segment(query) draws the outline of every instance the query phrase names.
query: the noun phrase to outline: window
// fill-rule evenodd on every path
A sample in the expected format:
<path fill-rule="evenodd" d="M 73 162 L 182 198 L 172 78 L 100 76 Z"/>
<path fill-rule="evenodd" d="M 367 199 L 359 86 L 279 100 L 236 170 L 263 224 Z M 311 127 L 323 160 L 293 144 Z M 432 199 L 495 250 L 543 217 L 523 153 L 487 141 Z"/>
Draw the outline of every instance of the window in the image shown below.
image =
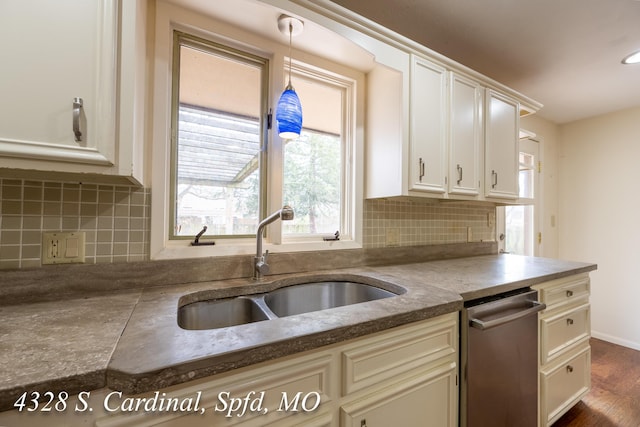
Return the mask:
<path fill-rule="evenodd" d="M 348 126 L 349 120 L 348 107 L 353 91 L 353 81 L 333 75 L 321 70 L 306 68 L 298 64 L 293 73 L 294 86 L 301 100 L 304 110 L 303 128 L 299 139 L 284 142 L 284 157 L 283 201 L 295 207 L 296 215 L 294 220 L 283 224 L 283 234 L 287 237 L 313 237 L 319 235 L 333 235 L 337 232 L 344 237 L 350 237 L 350 226 L 348 218 L 344 213 L 348 212 L 351 181 L 349 177 L 351 168 L 348 161 L 351 133 Z"/>
<path fill-rule="evenodd" d="M 173 123 L 176 130 L 173 140 L 172 183 L 173 181 L 171 238 L 191 238 L 207 225 L 207 235 L 222 237 L 249 235 L 254 234 L 260 218 L 260 198 L 263 179 L 260 166 L 264 163 L 261 157 L 264 132 L 262 118 L 266 109 L 265 92 L 268 62 L 263 59 L 178 32 L 174 33 L 174 47 Z"/>
<path fill-rule="evenodd" d="M 294 221 L 276 221 L 266 228 L 265 249 L 293 251 L 361 247 L 363 164 L 364 157 L 362 132 L 364 111 L 364 73 L 309 53 L 294 50 L 292 82 L 302 101 L 304 119 L 301 138 L 289 141 L 278 137 L 274 111 L 288 75 L 288 46 L 219 24 L 211 27 L 222 32 L 216 34 L 196 29 L 191 25 L 178 25 L 173 20 L 180 14 L 174 6 L 162 4 L 156 25 L 170 30 L 170 35 L 161 30 L 156 37 L 156 85 L 154 89 L 154 117 L 153 184 L 157 190 L 152 201 L 152 226 L 151 247 L 152 259 L 247 254 L 255 251 L 255 234 L 260 220 L 286 204 L 290 204 L 295 211 Z M 188 243 L 207 226 L 199 241 L 215 240 L 215 246 L 192 248 Z M 341 240 L 328 243 L 322 238 L 338 232 Z M 170 141 L 170 145 L 162 146 L 162 141 Z"/>

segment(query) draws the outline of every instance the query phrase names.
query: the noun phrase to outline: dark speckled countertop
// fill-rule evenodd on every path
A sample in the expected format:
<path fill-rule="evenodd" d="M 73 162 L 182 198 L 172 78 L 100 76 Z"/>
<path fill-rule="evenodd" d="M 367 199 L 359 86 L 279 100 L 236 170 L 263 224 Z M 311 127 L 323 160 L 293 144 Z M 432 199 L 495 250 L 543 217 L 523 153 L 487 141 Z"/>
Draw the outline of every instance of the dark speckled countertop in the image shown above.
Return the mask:
<path fill-rule="evenodd" d="M 0 410 L 9 409 L 23 391 L 51 391 L 64 390 L 70 393 L 108 387 L 130 393 L 144 392 L 365 335 L 404 324 L 460 310 L 464 301 L 485 297 L 570 275 L 596 270 L 596 265 L 592 264 L 510 255 L 485 255 L 479 256 L 387 266 L 373 266 L 271 276 L 260 282 L 242 278 L 108 292 L 87 297 L 66 297 L 62 300 L 17 303 L 0 307 Z M 401 295 L 381 300 L 215 330 L 187 331 L 176 325 L 177 305 L 197 300 L 263 292 L 301 281 L 347 279 L 364 281 L 392 290 L 405 290 Z"/>

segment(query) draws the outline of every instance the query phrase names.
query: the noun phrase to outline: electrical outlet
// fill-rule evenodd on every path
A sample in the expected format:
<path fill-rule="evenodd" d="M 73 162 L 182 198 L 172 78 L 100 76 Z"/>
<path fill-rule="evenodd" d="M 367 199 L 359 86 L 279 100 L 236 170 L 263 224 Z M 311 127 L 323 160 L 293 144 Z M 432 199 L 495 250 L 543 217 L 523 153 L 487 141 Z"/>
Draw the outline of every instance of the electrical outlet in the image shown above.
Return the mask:
<path fill-rule="evenodd" d="M 385 242 L 386 246 L 398 246 L 400 242 L 398 241 L 400 240 L 399 235 L 399 230 L 396 228 L 390 228 L 386 229 L 386 236 Z"/>
<path fill-rule="evenodd" d="M 42 239 L 42 264 L 54 264 L 81 263 L 85 263 L 85 232 L 43 232 Z"/>

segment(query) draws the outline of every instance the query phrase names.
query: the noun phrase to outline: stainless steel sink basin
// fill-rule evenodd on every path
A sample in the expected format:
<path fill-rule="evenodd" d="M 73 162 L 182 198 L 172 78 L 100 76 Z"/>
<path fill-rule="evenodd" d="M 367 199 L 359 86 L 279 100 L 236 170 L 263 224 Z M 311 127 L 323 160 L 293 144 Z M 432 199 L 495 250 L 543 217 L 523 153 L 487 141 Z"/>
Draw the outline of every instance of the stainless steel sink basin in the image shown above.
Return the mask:
<path fill-rule="evenodd" d="M 360 283 L 331 281 L 301 284 L 282 288 L 272 291 L 264 296 L 265 303 L 277 316 L 283 317 L 359 303 L 395 296 L 396 294 L 374 286 Z"/>
<path fill-rule="evenodd" d="M 258 305 L 255 301 L 249 298 L 240 297 L 226 299 L 201 301 L 188 304 L 179 308 L 177 318 L 178 324 L 181 328 L 192 330 L 214 329 L 256 322 L 270 319 L 267 315 Z"/>
<path fill-rule="evenodd" d="M 190 303 L 178 308 L 177 323 L 181 328 L 191 330 L 215 329 L 257 322 L 276 318 L 317 311 L 391 297 L 397 294 L 371 285 L 347 281 L 322 281 L 287 286 L 267 293 L 241 296 L 217 300 L 207 300 Z"/>

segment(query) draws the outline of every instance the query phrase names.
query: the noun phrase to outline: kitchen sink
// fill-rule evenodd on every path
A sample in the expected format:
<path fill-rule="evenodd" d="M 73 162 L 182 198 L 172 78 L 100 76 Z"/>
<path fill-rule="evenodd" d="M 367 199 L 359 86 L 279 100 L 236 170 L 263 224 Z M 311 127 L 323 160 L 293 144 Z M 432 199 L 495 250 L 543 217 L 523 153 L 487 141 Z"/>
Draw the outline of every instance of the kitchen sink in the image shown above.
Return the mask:
<path fill-rule="evenodd" d="M 395 296 L 396 294 L 377 287 L 365 284 L 352 282 L 328 281 L 302 284 L 282 288 L 272 291 L 264 296 L 265 303 L 273 313 L 280 317 L 284 317 L 299 314 L 370 301 Z"/>
<path fill-rule="evenodd" d="M 265 293 L 241 296 L 223 299 L 198 301 L 178 307 L 177 322 L 182 329 L 194 330 L 214 329 L 240 325 L 299 314 L 323 310 L 396 296 L 398 294 L 371 285 L 348 281 L 318 281 L 287 286 Z"/>
<path fill-rule="evenodd" d="M 178 325 L 184 329 L 194 330 L 213 329 L 239 325 L 261 321 L 270 319 L 264 311 L 260 308 L 257 302 L 252 299 L 243 297 L 237 297 L 228 299 L 214 300 L 209 300 L 196 302 L 179 307 L 177 317 Z"/>

